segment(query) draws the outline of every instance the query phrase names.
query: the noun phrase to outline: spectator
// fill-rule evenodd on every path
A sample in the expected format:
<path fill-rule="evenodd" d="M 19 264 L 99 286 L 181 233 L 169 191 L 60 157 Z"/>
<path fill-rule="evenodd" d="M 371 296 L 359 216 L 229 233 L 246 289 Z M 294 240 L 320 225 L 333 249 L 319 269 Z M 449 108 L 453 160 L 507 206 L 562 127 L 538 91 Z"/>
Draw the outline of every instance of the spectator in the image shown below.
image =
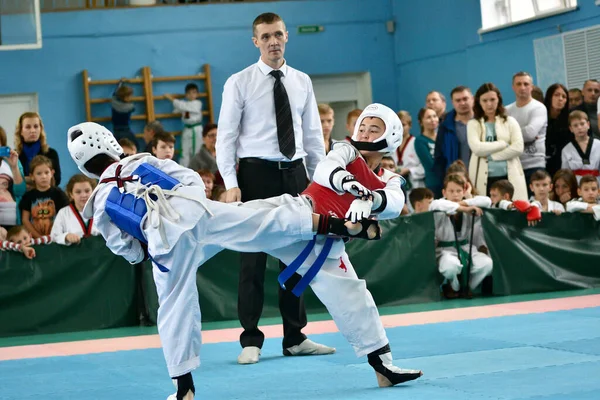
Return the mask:
<path fill-rule="evenodd" d="M 350 142 L 352 135 L 353 137 L 355 125 L 358 118 L 361 114 L 362 113 L 362 109 L 354 109 L 347 114 L 346 125 L 346 129 L 348 134 L 345 139 L 346 141 Z"/>
<path fill-rule="evenodd" d="M 583 103 L 573 109 L 570 111 L 578 110 L 586 113 L 590 122 L 590 134 L 597 138 L 600 138 L 600 134 L 598 128 L 598 108 L 597 103 L 600 97 L 600 83 L 595 79 L 589 79 L 584 84 L 582 92 L 583 98 Z"/>
<path fill-rule="evenodd" d="M 184 126 L 181 136 L 181 156 L 179 162 L 182 166 L 190 167 L 190 161 L 195 154 L 200 150 L 200 136 L 203 131 L 202 124 L 203 117 L 202 110 L 202 102 L 198 99 L 199 93 L 198 86 L 193 83 L 188 83 L 185 87 L 185 100 L 176 99 L 169 94 L 163 95 L 174 104 L 175 112 L 181 113 Z"/>
<path fill-rule="evenodd" d="M 477 90 L 474 101 L 474 119 L 470 121 L 467 126 L 468 139 L 472 154 L 469 165 L 469 175 L 479 193 L 489 195 L 489 191 L 494 182 L 503 179 L 508 179 L 515 189 L 514 198 L 518 200 L 527 200 L 527 190 L 523 171 L 519 157 L 523 151 L 523 139 L 518 122 L 513 118 L 506 115 L 501 94 L 497 87 L 492 83 L 485 83 Z"/>
<path fill-rule="evenodd" d="M 553 192 L 550 198 L 553 200 L 558 201 L 564 205 L 577 196 L 578 188 L 577 180 L 575 176 L 571 170 L 567 169 L 561 169 L 555 173 L 553 177 Z"/>
<path fill-rule="evenodd" d="M 396 165 L 394 159 L 390 156 L 384 156 L 382 159 L 381 164 L 381 168 L 396 173 Z"/>
<path fill-rule="evenodd" d="M 563 148 L 569 143 L 573 136 L 569 129 L 569 124 L 568 120 L 569 116 L 569 95 L 565 86 L 559 83 L 555 83 L 548 88 L 544 101 L 547 111 L 548 124 L 546 132 L 546 169 L 552 177 L 561 167 L 561 153 Z"/>
<path fill-rule="evenodd" d="M 152 153 L 157 158 L 161 160 L 168 159 L 172 159 L 174 155 L 175 137 L 171 133 L 165 132 L 160 133 L 156 133 L 153 138 L 152 143 Z"/>
<path fill-rule="evenodd" d="M 245 201 L 281 195 L 285 193 L 296 195 L 305 189 L 319 161 L 325 157 L 322 131 L 311 79 L 305 74 L 289 66 L 284 58 L 285 47 L 288 41 L 288 33 L 281 17 L 272 13 L 263 13 L 253 21 L 253 42 L 261 54 L 258 62 L 230 77 L 225 83 L 220 114 L 217 148 L 217 162 L 226 187 L 228 202 Z M 266 266 L 266 254 L 262 253 L 243 254 L 239 276 L 238 313 L 244 331 L 239 338 L 243 349 L 238 358 L 238 364 L 258 363 L 265 335 L 258 328 L 264 297 L 264 273 Z M 303 297 L 297 298 L 291 291 L 279 288 L 279 304 L 284 326 L 283 351 L 288 355 L 317 354 L 332 354 L 335 349 L 310 341 L 302 332 L 307 323 Z M 239 170 L 236 175 L 236 158 L 239 158 Z M 289 285 L 293 286 L 297 281 L 297 275 Z M 280 263 L 281 271 L 287 267 Z"/>
<path fill-rule="evenodd" d="M 468 174 L 468 170 L 466 166 L 463 161 L 459 159 L 454 162 L 448 167 L 447 171 L 447 175 L 453 174 L 457 174 L 461 176 L 465 179 L 466 183 L 464 190 L 465 199 L 470 199 L 479 194 L 475 188 L 474 188 L 472 183 Z"/>
<path fill-rule="evenodd" d="M 216 159 L 216 146 L 218 127 L 216 124 L 209 123 L 204 126 L 202 134 L 203 139 L 203 143 L 200 149 L 190 161 L 189 168 L 195 170 L 208 169 L 211 173 L 216 174 L 218 170 Z"/>
<path fill-rule="evenodd" d="M 441 192 L 441 182 L 433 170 L 433 157 L 437 133 L 436 133 L 439 123 L 439 119 L 434 109 L 422 108 L 419 112 L 418 119 L 422 132 L 420 136 L 416 137 L 414 146 L 420 162 L 423 166 L 425 174 L 424 186 L 432 190 L 434 193 Z"/>
<path fill-rule="evenodd" d="M 533 85 L 532 92 L 531 94 L 533 99 L 534 99 L 542 103 L 544 103 L 544 95 L 543 91 L 539 86 Z"/>
<path fill-rule="evenodd" d="M 9 249 L 22 252 L 26 258 L 31 259 L 36 257 L 35 251 L 31 246 L 43 244 L 49 244 L 52 242 L 51 237 L 47 235 L 39 238 L 33 238 L 24 226 L 21 225 L 15 226 L 8 230 L 7 235 L 7 241 L 2 243 L 2 249 Z"/>
<path fill-rule="evenodd" d="M 406 181 L 405 189 L 409 194 L 412 189 L 424 186 L 425 172 L 422 164 L 415 150 L 415 137 L 410 133 L 412 128 L 412 119 L 410 114 L 406 111 L 399 111 L 398 115 L 403 126 L 403 140 L 401 145 L 393 156 L 399 169 L 398 173 L 404 177 Z"/>
<path fill-rule="evenodd" d="M 459 158 L 468 166 L 471 154 L 467 138 L 467 124 L 473 117 L 473 96 L 470 89 L 464 86 L 457 86 L 451 92 L 451 99 L 454 108 L 444 118 L 440 126 L 435 146 L 434 157 L 434 170 L 441 182 L 444 178 L 448 167 Z"/>
<path fill-rule="evenodd" d="M 534 196 L 530 199 L 531 205 L 537 205 L 542 212 L 552 212 L 559 215 L 566 210 L 561 203 L 550 199 L 550 194 L 552 190 L 552 181 L 550 176 L 546 170 L 539 170 L 532 174 L 530 186 Z"/>
<path fill-rule="evenodd" d="M 589 175 L 596 176 L 600 180 L 600 140 L 593 138 L 588 135 L 590 125 L 588 120 L 588 116 L 584 111 L 574 110 L 569 115 L 569 128 L 573 134 L 574 138 L 570 143 L 566 145 L 562 151 L 562 169 L 571 169 L 579 182 L 582 176 Z"/>
<path fill-rule="evenodd" d="M 575 89 L 570 89 L 568 93 L 569 99 L 569 103 L 568 105 L 569 109 L 574 109 L 579 106 L 583 103 L 583 95 L 581 90 L 577 88 L 573 88 Z"/>
<path fill-rule="evenodd" d="M 5 176 L 0 182 L 0 197 L 6 200 L 0 200 L 0 225 L 7 227 L 21 224 L 21 216 L 18 207 L 20 201 L 26 190 L 26 185 L 24 177 L 23 167 L 19 159 L 17 152 L 11 149 L 9 156 L 0 158 L 0 176 Z M 2 127 L 0 127 L 0 147 L 7 147 L 7 137 L 6 133 Z"/>
<path fill-rule="evenodd" d="M 444 96 L 441 92 L 436 91 L 432 91 L 427 94 L 425 104 L 425 108 L 433 109 L 436 113 L 439 119 L 442 119 L 446 109 L 446 100 Z"/>
<path fill-rule="evenodd" d="M 93 219 L 86 219 L 83 215 L 83 210 L 86 203 L 90 197 L 96 185 L 96 181 L 82 174 L 76 174 L 69 179 L 66 188 L 67 194 L 70 200 L 70 204 L 60 209 L 57 214 L 51 232 L 52 241 L 59 244 L 68 246 L 74 244 L 79 244 L 83 238 L 100 235 L 93 224 Z"/>
<path fill-rule="evenodd" d="M 35 188 L 25 193 L 19 205 L 22 215 L 22 220 L 23 224 L 29 233 L 35 238 L 39 238 L 43 236 L 50 235 L 52 227 L 57 211 L 69 204 L 67 197 L 63 191 L 55 186 L 53 176 L 52 164 L 51 160 L 44 156 L 38 154 L 31 162 L 31 174 Z"/>
<path fill-rule="evenodd" d="M 27 184 L 32 186 L 33 182 L 29 176 L 31 173 L 30 164 L 34 157 L 38 155 L 43 155 L 51 160 L 55 183 L 58 187 L 61 181 L 61 171 L 58 154 L 55 150 L 47 145 L 47 137 L 41 117 L 36 112 L 26 112 L 19 117 L 15 133 L 15 150 L 19 155 L 19 159 L 22 165 L 25 178 Z"/>
<path fill-rule="evenodd" d="M 126 138 L 122 139 L 118 140 L 119 146 L 120 144 L 122 148 L 124 153 L 128 156 L 134 155 L 137 154 L 137 148 L 136 143 Z"/>
<path fill-rule="evenodd" d="M 196 172 L 200 175 L 205 186 L 205 190 L 206 196 L 209 199 L 213 199 L 212 195 L 213 195 L 214 184 L 215 178 L 214 174 L 209 170 L 205 169 L 201 169 Z"/>
<path fill-rule="evenodd" d="M 318 104 L 318 107 L 321 124 L 322 129 L 325 148 L 325 152 L 327 153 L 331 150 L 331 146 L 333 142 L 331 135 L 335 123 L 334 114 L 334 110 L 327 104 L 321 103 L 323 104 Z"/>
<path fill-rule="evenodd" d="M 510 202 L 512 203 L 514 192 L 514 187 L 507 179 L 503 179 L 495 182 L 491 185 L 490 192 L 490 198 L 492 202 L 492 207 L 500 207 L 500 203 L 503 201 Z"/>
<path fill-rule="evenodd" d="M 569 201 L 566 205 L 567 212 L 576 212 L 589 213 L 593 214 L 596 220 L 600 220 L 599 188 L 598 180 L 593 175 L 586 175 L 581 178 L 579 185 L 578 192 L 579 198 Z"/>
<path fill-rule="evenodd" d="M 135 137 L 130 127 L 130 122 L 131 114 L 135 111 L 135 107 L 132 102 L 133 88 L 124 84 L 125 80 L 123 77 L 119 82 L 113 94 L 111 104 L 113 131 L 114 136 L 118 140 L 124 138 L 135 141 Z"/>
<path fill-rule="evenodd" d="M 482 235 L 481 222 L 482 209 L 491 207 L 491 201 L 488 197 L 480 196 L 464 201 L 464 189 L 466 182 L 460 175 L 452 174 L 445 177 L 443 185 L 443 198 L 431 202 L 429 211 L 442 211 L 434 214 L 435 225 L 436 255 L 440 274 L 444 277 L 447 283 L 442 286 L 444 296 L 448 299 L 457 298 L 459 294 L 460 284 L 458 276 L 469 262 L 469 255 L 471 267 L 468 288 L 464 288 L 467 297 L 472 297 L 471 291 L 480 285 L 487 276 L 491 275 L 493 267 L 493 261 L 487 254 L 480 252 L 474 244 L 479 243 L 485 243 L 484 239 L 477 236 Z M 471 222 L 473 218 L 473 242 L 469 242 L 471 234 L 470 230 Z"/>
<path fill-rule="evenodd" d="M 522 166 L 527 184 L 531 175 L 537 170 L 546 168 L 546 154 L 545 143 L 547 124 L 547 110 L 543 103 L 532 98 L 533 80 L 530 74 L 526 72 L 518 72 L 513 76 L 512 83 L 512 87 L 516 97 L 516 102 L 509 104 L 506 108 L 507 115 L 513 117 L 519 124 L 524 144 L 524 149 L 520 157 Z"/>
<path fill-rule="evenodd" d="M 147 124 L 144 129 L 143 133 L 143 137 L 145 145 L 144 153 L 152 153 L 152 141 L 156 133 L 165 133 L 163 126 L 159 121 L 152 121 Z"/>
<path fill-rule="evenodd" d="M 421 213 L 428 212 L 430 205 L 434 198 L 434 194 L 430 189 L 424 188 L 417 188 L 412 190 L 409 196 L 409 200 L 415 214 Z"/>

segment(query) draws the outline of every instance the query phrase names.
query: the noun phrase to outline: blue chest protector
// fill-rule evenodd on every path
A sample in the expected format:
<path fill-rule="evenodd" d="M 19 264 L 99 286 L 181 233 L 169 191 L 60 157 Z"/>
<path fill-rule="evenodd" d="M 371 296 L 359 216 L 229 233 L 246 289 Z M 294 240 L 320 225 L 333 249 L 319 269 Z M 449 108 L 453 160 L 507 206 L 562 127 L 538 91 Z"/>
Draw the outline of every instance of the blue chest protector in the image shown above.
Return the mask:
<path fill-rule="evenodd" d="M 136 198 L 133 194 L 122 192 L 124 182 L 133 182 L 138 181 L 148 187 L 153 185 L 157 185 L 164 190 L 170 190 L 177 186 L 180 182 L 159 169 L 147 163 L 141 163 L 134 171 L 132 176 L 126 177 L 120 177 L 121 168 L 120 164 L 115 172 L 115 177 L 104 179 L 99 183 L 116 182 L 118 187 L 113 187 L 106 200 L 105 210 L 115 225 L 120 229 L 134 237 L 142 243 L 147 246 L 148 243 L 143 233 L 141 225 L 142 219 L 147 214 L 147 206 L 143 198 Z"/>

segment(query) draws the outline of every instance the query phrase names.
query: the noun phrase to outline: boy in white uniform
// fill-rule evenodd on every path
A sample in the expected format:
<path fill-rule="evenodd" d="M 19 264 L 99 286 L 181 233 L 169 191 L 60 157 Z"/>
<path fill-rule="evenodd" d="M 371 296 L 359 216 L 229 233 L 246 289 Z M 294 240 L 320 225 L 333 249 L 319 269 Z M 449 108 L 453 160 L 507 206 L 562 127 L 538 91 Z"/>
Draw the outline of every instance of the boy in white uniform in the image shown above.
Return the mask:
<path fill-rule="evenodd" d="M 586 175 L 581 178 L 578 190 L 578 194 L 580 198 L 569 201 L 566 205 L 567 212 L 575 212 L 590 213 L 594 215 L 595 220 L 600 220 L 600 209 L 599 188 L 598 180 L 592 175 Z"/>
<path fill-rule="evenodd" d="M 490 208 L 492 203 L 490 198 L 485 196 L 476 196 L 470 199 L 464 199 L 464 189 L 467 181 L 459 174 L 451 174 L 446 176 L 442 191 L 444 198 L 432 201 L 429 208 L 430 211 L 443 211 L 434 215 L 435 226 L 436 248 L 439 271 L 449 283 L 443 286 L 443 291 L 446 298 L 457 298 L 460 287 L 458 276 L 469 262 L 471 266 L 469 281 L 469 289 L 474 289 L 482 282 L 485 277 L 491 275 L 493 267 L 492 259 L 486 254 L 479 252 L 475 244 L 485 243 L 482 236 L 481 222 L 482 208 Z M 473 230 L 473 243 L 469 243 L 472 228 Z"/>
<path fill-rule="evenodd" d="M 344 219 L 323 218 L 313 213 L 304 199 L 289 197 L 284 206 L 266 209 L 254 209 L 206 200 L 204 184 L 197 173 L 181 166 L 171 160 L 160 160 L 146 153 L 123 158 L 121 147 L 107 129 L 95 123 L 82 123 L 69 129 L 68 136 L 69 152 L 81 171 L 89 177 L 99 178 L 100 182 L 84 208 L 84 218 L 91 218 L 112 252 L 123 257 L 133 265 L 150 258 L 154 264 L 153 273 L 159 299 L 158 328 L 170 376 L 176 381 L 177 391 L 169 400 L 192 400 L 195 392 L 191 371 L 198 367 L 201 341 L 201 318 L 196 285 L 196 269 L 207 260 L 225 248 L 241 252 L 271 251 L 304 240 L 310 240 L 317 234 L 331 233 L 342 236 L 376 239 L 381 236 L 376 221 L 364 220 L 346 227 Z"/>
<path fill-rule="evenodd" d="M 380 104 L 371 104 L 365 108 L 357 121 L 351 142 L 334 142 L 331 150 L 315 169 L 314 180 L 302 194 L 313 205 L 313 209 L 317 214 L 338 217 L 346 216 L 352 221 L 359 221 L 372 215 L 381 220 L 399 217 L 405 201 L 402 189 L 402 178 L 397 174 L 380 167 L 382 158 L 386 153 L 395 151 L 402 141 L 402 125 L 397 115 L 389 108 Z M 401 369 L 393 365 L 389 342 L 373 298 L 366 286 L 366 282 L 358 277 L 346 253 L 344 241 L 340 239 L 317 237 L 315 241 L 294 244 L 270 253 L 289 266 L 280 274 L 279 281 L 282 286 L 295 271 L 303 277 L 292 290 L 298 297 L 309 283 L 314 293 L 327 308 L 339 330 L 352 346 L 358 357 L 367 356 L 369 364 L 373 367 L 380 387 L 391 386 L 419 378 L 423 373 L 419 370 Z M 271 207 L 280 204 L 281 197 L 243 204 L 246 206 Z M 255 348 L 258 357 L 260 349 Z"/>
<path fill-rule="evenodd" d="M 203 143 L 202 136 L 202 122 L 203 118 L 202 111 L 202 102 L 198 99 L 199 93 L 198 86 L 193 83 L 188 83 L 185 88 L 185 100 L 176 99 L 170 95 L 165 94 L 166 98 L 172 101 L 175 111 L 182 114 L 182 121 L 184 125 L 181 138 L 181 156 L 179 162 L 182 165 L 188 167 L 192 158 L 200 149 Z"/>

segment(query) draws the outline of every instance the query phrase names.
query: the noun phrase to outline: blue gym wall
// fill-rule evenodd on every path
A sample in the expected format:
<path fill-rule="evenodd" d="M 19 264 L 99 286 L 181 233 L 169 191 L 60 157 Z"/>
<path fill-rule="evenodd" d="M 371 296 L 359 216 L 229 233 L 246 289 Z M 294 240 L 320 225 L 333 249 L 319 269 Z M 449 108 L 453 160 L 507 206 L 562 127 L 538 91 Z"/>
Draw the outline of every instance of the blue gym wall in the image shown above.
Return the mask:
<path fill-rule="evenodd" d="M 140 75 L 140 67 L 150 66 L 155 76 L 195 74 L 205 62 L 211 65 L 214 106 L 218 117 L 223 85 L 228 76 L 256 61 L 260 53 L 252 44 L 250 24 L 255 16 L 266 11 L 278 12 L 285 19 L 291 37 L 285 54 L 290 65 L 313 75 L 371 71 L 373 100 L 416 113 L 429 90 L 437 89 L 448 95 L 452 87 L 463 83 L 474 88 L 486 81 L 495 82 L 503 92 L 507 102 L 513 101 L 509 78 L 517 70 L 527 70 L 536 75 L 532 40 L 558 33 L 558 24 L 565 31 L 600 24 L 600 8 L 591 0 L 581 0 L 577 11 L 481 35 L 476 34 L 480 24 L 479 0 L 310 0 L 255 3 L 239 3 L 47 13 L 42 14 L 43 48 L 39 50 L 0 52 L 0 94 L 35 92 L 39 93 L 39 107 L 48 133 L 50 145 L 58 150 L 66 178 L 77 171 L 67 154 L 64 134 L 69 126 L 85 119 L 81 71 L 87 69 L 93 79 L 110 79 Z M 297 35 L 297 25 L 324 25 L 323 33 Z M 154 88 L 155 94 L 182 91 L 182 84 L 157 84 Z M 108 97 L 112 88 L 95 86 L 92 97 Z M 94 115 L 109 115 L 108 105 L 94 105 Z M 393 18 L 396 22 L 396 31 L 388 34 L 385 23 Z M 141 133 L 142 123 L 136 122 L 133 130 Z M 157 111 L 166 112 L 169 107 L 165 102 Z M 137 108 L 143 113 L 145 108 L 141 102 Z"/>

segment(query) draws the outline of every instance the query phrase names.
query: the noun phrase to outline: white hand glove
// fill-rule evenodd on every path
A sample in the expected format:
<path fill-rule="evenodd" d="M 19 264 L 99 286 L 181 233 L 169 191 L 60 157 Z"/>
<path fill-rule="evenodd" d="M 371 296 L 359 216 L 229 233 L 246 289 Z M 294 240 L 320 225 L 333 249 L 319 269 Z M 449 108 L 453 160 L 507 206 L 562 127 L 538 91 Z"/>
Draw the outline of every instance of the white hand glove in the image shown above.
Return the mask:
<path fill-rule="evenodd" d="M 357 181 L 355 179 L 353 176 L 347 176 L 342 182 L 342 189 L 347 192 L 358 198 L 368 197 L 372 196 L 371 190 L 370 190 Z"/>
<path fill-rule="evenodd" d="M 371 200 L 366 200 L 356 199 L 352 202 L 348 211 L 344 217 L 354 223 L 358 222 L 362 219 L 368 219 L 371 214 L 371 211 L 373 203 Z"/>

